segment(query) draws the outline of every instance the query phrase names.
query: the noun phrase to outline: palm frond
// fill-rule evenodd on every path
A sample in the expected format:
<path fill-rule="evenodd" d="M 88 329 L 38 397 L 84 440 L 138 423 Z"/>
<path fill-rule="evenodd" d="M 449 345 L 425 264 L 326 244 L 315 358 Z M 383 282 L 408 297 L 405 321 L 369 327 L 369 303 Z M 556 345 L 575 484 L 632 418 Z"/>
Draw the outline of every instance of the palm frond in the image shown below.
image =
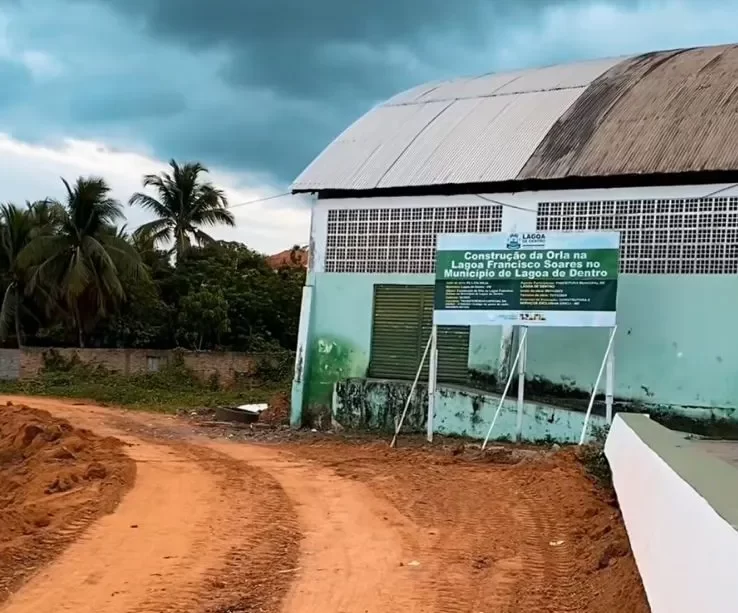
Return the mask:
<path fill-rule="evenodd" d="M 203 246 L 214 243 L 215 239 L 211 236 L 203 231 L 197 229 L 192 232 L 199 246 Z"/>
<path fill-rule="evenodd" d="M 170 218 L 172 213 L 169 207 L 165 204 L 147 194 L 141 193 L 134 193 L 129 200 L 129 206 L 138 206 L 153 213 L 161 218 Z"/>
<path fill-rule="evenodd" d="M 7 339 L 9 331 L 18 313 L 18 298 L 17 285 L 11 282 L 6 289 L 0 310 L 0 338 L 4 341 Z"/>
<path fill-rule="evenodd" d="M 171 241 L 172 237 L 173 224 L 167 219 L 157 219 L 141 225 L 134 233 L 134 239 L 145 237 L 153 241 L 154 245 Z"/>
<path fill-rule="evenodd" d="M 236 223 L 235 218 L 232 212 L 222 208 L 214 208 L 207 210 L 201 211 L 198 217 L 199 224 L 212 227 L 212 226 L 223 225 L 230 227 L 235 227 Z"/>

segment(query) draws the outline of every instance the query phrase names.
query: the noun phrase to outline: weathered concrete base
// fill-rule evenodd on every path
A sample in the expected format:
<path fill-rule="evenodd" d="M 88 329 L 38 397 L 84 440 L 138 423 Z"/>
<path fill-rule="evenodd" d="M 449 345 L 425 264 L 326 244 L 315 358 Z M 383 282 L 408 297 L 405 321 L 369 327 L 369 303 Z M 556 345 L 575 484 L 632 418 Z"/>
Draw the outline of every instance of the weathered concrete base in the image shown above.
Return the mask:
<path fill-rule="evenodd" d="M 332 410 L 335 421 L 348 429 L 365 429 L 391 432 L 404 407 L 411 387 L 410 382 L 354 378 L 336 383 Z M 501 397 L 490 392 L 440 384 L 435 399 L 434 430 L 437 434 L 463 436 L 476 439 L 485 438 Z M 583 426 L 584 412 L 558 407 L 552 404 L 530 401 L 524 403 L 523 440 L 535 442 L 577 442 Z M 427 416 L 427 387 L 420 384 L 408 411 L 403 430 L 409 432 L 425 432 Z M 517 400 L 506 399 L 492 434 L 493 440 L 512 440 L 515 434 L 517 407 Z M 605 427 L 605 417 L 593 414 L 590 421 L 592 429 Z"/>
<path fill-rule="evenodd" d="M 636 560 L 653 613 L 692 613 L 696 611 L 715 613 L 732 613 L 738 610 L 738 593 L 735 582 L 735 563 L 738 553 L 738 471 L 730 465 L 701 451 L 681 434 L 666 429 L 644 415 L 620 414 L 615 417 L 608 435 L 605 451 L 612 470 L 613 482 Z"/>

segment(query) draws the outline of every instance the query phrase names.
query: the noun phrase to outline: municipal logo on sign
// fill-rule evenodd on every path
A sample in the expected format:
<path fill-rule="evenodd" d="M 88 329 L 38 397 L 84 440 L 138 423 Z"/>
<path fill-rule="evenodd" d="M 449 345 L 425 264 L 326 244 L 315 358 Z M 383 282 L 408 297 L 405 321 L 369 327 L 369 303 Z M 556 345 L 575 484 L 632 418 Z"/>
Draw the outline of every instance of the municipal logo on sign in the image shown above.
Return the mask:
<path fill-rule="evenodd" d="M 541 248 L 545 246 L 545 235 L 542 233 L 526 233 L 522 235 L 522 244 L 527 248 Z"/>
<path fill-rule="evenodd" d="M 507 241 L 506 245 L 508 249 L 520 249 L 521 245 L 520 238 L 518 234 L 514 233 L 509 235 Z"/>
<path fill-rule="evenodd" d="M 521 313 L 520 316 L 521 321 L 539 321 L 543 322 L 547 320 L 545 314 L 541 313 Z"/>

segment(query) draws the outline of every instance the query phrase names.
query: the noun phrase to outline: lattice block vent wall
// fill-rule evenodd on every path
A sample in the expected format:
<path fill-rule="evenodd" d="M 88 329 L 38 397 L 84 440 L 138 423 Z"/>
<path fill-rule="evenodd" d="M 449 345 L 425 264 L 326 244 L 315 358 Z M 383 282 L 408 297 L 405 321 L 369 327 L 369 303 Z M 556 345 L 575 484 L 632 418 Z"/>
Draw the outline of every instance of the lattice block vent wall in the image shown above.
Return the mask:
<path fill-rule="evenodd" d="M 541 202 L 537 214 L 537 229 L 543 231 L 619 230 L 621 234 L 621 272 L 641 274 L 738 274 L 738 198 L 702 198 L 696 199 L 621 200 L 613 201 L 561 202 Z"/>
<path fill-rule="evenodd" d="M 436 235 L 442 233 L 485 233 L 500 232 L 502 228 L 502 205 L 485 205 L 480 206 L 393 208 L 351 209 L 333 209 L 328 212 L 325 270 L 329 272 L 410 273 L 433 273 L 435 265 Z"/>

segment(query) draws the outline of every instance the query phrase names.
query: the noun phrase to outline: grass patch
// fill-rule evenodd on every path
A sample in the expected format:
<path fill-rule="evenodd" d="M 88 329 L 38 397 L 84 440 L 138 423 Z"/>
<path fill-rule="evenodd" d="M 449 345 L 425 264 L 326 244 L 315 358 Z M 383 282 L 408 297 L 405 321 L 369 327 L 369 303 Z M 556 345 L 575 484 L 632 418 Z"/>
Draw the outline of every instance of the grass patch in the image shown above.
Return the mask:
<path fill-rule="evenodd" d="M 265 402 L 276 393 L 288 389 L 289 381 L 259 379 L 241 381 L 236 389 L 220 389 L 217 380 L 203 382 L 176 357 L 158 372 L 126 376 L 109 370 L 103 366 L 86 364 L 76 359 L 66 360 L 57 354 L 50 354 L 43 369 L 37 378 L 24 381 L 0 381 L 0 393 L 71 398 L 87 400 L 102 404 L 142 410 L 173 413 L 180 410 Z"/>

